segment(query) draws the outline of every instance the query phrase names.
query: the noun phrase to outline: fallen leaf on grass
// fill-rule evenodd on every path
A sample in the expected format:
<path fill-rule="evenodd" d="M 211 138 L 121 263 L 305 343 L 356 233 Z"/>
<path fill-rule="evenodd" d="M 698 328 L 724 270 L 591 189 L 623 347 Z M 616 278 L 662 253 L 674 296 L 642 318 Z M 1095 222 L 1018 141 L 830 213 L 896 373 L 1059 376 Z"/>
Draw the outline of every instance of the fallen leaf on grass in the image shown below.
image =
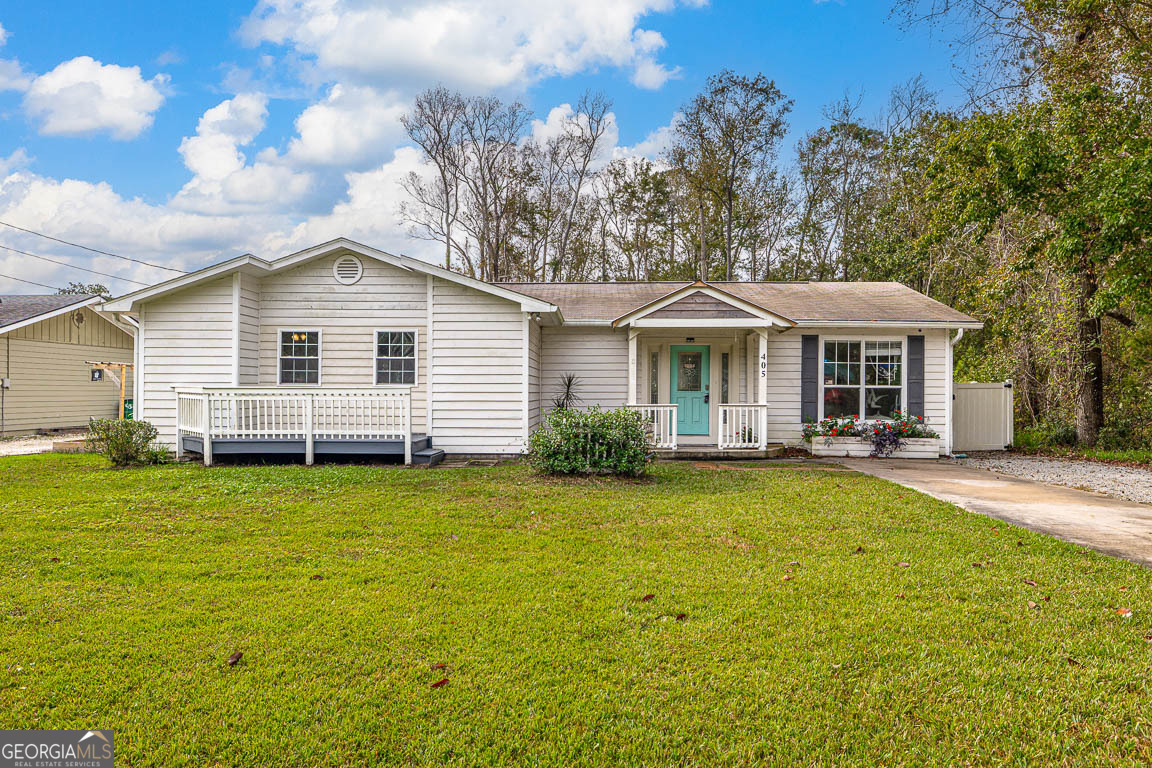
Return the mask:
<path fill-rule="evenodd" d="M 910 567 L 910 563 L 906 562 L 898 562 L 896 567 L 903 567 L 905 568 Z"/>
<path fill-rule="evenodd" d="M 895 596 L 900 599 L 906 598 L 904 593 L 900 593 Z"/>
<path fill-rule="evenodd" d="M 646 594 L 646 595 L 642 597 L 640 601 L 643 602 L 648 602 L 654 599 L 655 595 L 653 594 Z"/>
<path fill-rule="evenodd" d="M 1037 603 L 1033 601 L 1029 600 L 1027 603 L 1028 608 L 1031 609 L 1035 609 L 1039 607 Z"/>
<path fill-rule="evenodd" d="M 1072 657 L 1068 657 L 1068 661 L 1069 665 L 1077 667 L 1083 667 L 1083 665 Z"/>
<path fill-rule="evenodd" d="M 228 658 L 226 662 L 230 667 L 236 665 L 241 659 L 243 655 L 243 652 L 237 651 Z"/>
<path fill-rule="evenodd" d="M 974 562 L 970 565 L 975 568 L 980 568 L 984 567 L 984 564 L 980 562 Z"/>
<path fill-rule="evenodd" d="M 437 670 L 442 670 L 447 668 L 447 665 L 444 663 L 436 663 L 431 665 L 430 669 L 434 671 Z"/>
<path fill-rule="evenodd" d="M 864 549 L 862 546 L 858 546 L 853 553 L 858 554 L 864 553 Z"/>
<path fill-rule="evenodd" d="M 1037 586 L 1037 582 L 1033 580 L 1024 577 L 1023 581 L 1025 584 L 1030 586 L 1035 587 Z"/>
<path fill-rule="evenodd" d="M 799 561 L 791 561 L 786 564 L 786 565 L 791 567 L 792 566 L 799 566 L 801 565 Z"/>
<path fill-rule="evenodd" d="M 315 581 L 324 579 L 323 575 L 317 574 L 310 576 L 310 580 L 314 580 Z"/>
<path fill-rule="evenodd" d="M 788 574 L 784 575 L 782 580 L 785 581 L 789 581 L 793 579 L 795 577 L 791 574 Z"/>
<path fill-rule="evenodd" d="M 436 682 L 432 683 L 430 687 L 434 689 L 442 687 L 448 683 L 448 678 L 442 678 Z"/>
<path fill-rule="evenodd" d="M 676 621 L 683 621 L 687 618 L 685 613 L 679 613 L 675 616 Z"/>
<path fill-rule="evenodd" d="M 51 559 L 50 557 L 50 562 L 56 563 L 60 562 L 60 559 L 57 557 L 52 557 Z"/>
<path fill-rule="evenodd" d="M 1132 615 L 1132 611 L 1128 608 L 1123 607 L 1115 609 L 1115 613 L 1121 617 L 1126 619 L 1130 619 Z"/>
<path fill-rule="evenodd" d="M 1148 642 L 1152 643 L 1152 634 L 1148 634 L 1150 635 L 1145 635 L 1143 639 Z"/>
<path fill-rule="evenodd" d="M 1119 587 L 1120 592 L 1121 591 L 1127 591 L 1127 586 L 1123 586 Z"/>

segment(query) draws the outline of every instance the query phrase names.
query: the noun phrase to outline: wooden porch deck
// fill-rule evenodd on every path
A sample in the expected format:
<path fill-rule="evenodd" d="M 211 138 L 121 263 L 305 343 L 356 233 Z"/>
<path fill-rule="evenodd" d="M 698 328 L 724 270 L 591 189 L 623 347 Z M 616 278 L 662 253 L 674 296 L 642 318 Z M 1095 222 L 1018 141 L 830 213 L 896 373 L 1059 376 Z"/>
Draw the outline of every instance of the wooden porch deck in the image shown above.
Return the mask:
<path fill-rule="evenodd" d="M 307 457 L 307 441 L 303 439 L 281 438 L 213 438 L 211 445 L 213 455 L 255 456 L 266 455 Z M 406 449 L 404 440 L 392 439 L 314 439 L 313 444 L 313 454 L 321 456 L 353 456 L 374 457 L 396 456 L 403 459 Z M 444 451 L 432 447 L 430 437 L 415 432 L 412 436 L 411 455 L 413 464 L 435 466 L 444 458 Z M 180 437 L 182 452 L 199 454 L 202 458 L 204 453 L 203 437 L 185 434 Z"/>

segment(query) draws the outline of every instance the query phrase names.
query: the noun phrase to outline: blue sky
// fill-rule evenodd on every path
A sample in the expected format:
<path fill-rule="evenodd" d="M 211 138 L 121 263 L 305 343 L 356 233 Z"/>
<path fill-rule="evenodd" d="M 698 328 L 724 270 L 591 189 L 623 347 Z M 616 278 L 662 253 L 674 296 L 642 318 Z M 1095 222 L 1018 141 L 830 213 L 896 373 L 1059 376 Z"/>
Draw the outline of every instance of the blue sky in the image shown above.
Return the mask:
<path fill-rule="evenodd" d="M 414 153 L 404 150 L 398 120 L 412 94 L 439 81 L 469 91 L 520 99 L 541 116 L 592 88 L 613 98 L 620 148 L 634 147 L 665 126 L 712 72 L 727 67 L 743 73 L 765 72 L 795 102 L 788 145 L 821 124 L 821 108 L 847 93 L 862 96 L 864 115 L 878 115 L 892 86 L 921 73 L 946 107 L 960 102 L 947 43 L 924 30 L 904 31 L 889 17 L 890 2 L 873 0 L 736 2 L 689 0 L 496 0 L 468 5 L 465 15 L 450 1 L 368 3 L 361 0 L 253 0 L 242 4 L 205 0 L 197 3 L 57 2 L 0 5 L 0 219 L 78 242 L 188 269 L 246 251 L 272 256 L 344 233 L 393 251 L 421 252 L 394 220 L 399 176 L 417 167 Z M 0 228 L 0 243 L 147 282 L 164 273 L 74 250 Z M 0 273 L 56 284 L 86 277 L 83 273 L 0 251 Z M 40 289 L 0 278 L 0 292 L 35 292 Z M 112 281 L 118 293 L 133 285 Z"/>

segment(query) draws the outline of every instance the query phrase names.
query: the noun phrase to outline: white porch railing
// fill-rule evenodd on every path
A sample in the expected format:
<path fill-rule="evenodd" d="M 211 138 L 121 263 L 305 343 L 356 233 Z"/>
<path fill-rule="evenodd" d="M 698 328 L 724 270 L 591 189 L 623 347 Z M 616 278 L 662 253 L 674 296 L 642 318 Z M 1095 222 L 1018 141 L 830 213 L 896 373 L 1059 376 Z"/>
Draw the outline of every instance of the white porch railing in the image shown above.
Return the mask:
<path fill-rule="evenodd" d="M 767 404 L 719 404 L 719 431 L 718 448 L 723 449 L 756 449 L 766 447 L 767 421 Z"/>
<path fill-rule="evenodd" d="M 677 426 L 677 404 L 629 404 L 628 408 L 639 411 L 647 423 L 651 425 L 654 448 L 676 450 L 678 441 Z"/>
<path fill-rule="evenodd" d="M 191 435 L 202 439 L 205 465 L 212 462 L 212 440 L 229 439 L 272 440 L 304 440 L 307 464 L 314 462 L 314 440 L 404 440 L 405 464 L 412 463 L 411 395 L 408 389 L 237 388 L 177 388 L 177 455 L 182 454 L 182 436 Z"/>

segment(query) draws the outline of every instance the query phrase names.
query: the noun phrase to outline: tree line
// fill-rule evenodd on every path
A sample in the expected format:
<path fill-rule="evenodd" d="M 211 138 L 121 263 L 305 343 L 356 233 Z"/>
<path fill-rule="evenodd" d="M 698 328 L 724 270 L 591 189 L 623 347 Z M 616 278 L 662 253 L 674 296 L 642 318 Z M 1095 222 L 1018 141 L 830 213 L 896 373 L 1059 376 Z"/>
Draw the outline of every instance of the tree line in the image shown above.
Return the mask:
<path fill-rule="evenodd" d="M 658 158 L 610 157 L 611 102 L 600 94 L 584 94 L 546 135 L 533 135 L 531 113 L 521 104 L 434 88 L 420 95 L 403 125 L 435 174 L 408 176 L 401 215 L 413 235 L 441 244 L 445 266 L 488 280 L 534 281 L 681 280 L 896 280 L 986 321 L 985 331 L 967 336 L 957 349 L 958 378 L 1016 380 L 1019 421 L 1047 440 L 1145 446 L 1152 437 L 1152 364 L 1148 320 L 1152 304 L 1152 269 L 1148 241 L 1152 223 L 1151 9 L 1143 0 L 899 0 L 894 12 L 906 24 L 964 31 L 959 45 L 969 100 L 963 108 L 944 110 L 919 76 L 897 86 L 880 115 L 863 115 L 859 100 L 848 96 L 824 108 L 822 126 L 800 138 L 785 164 L 781 159 L 792 103 L 767 76 L 720 71 L 680 110 L 670 147 Z"/>

